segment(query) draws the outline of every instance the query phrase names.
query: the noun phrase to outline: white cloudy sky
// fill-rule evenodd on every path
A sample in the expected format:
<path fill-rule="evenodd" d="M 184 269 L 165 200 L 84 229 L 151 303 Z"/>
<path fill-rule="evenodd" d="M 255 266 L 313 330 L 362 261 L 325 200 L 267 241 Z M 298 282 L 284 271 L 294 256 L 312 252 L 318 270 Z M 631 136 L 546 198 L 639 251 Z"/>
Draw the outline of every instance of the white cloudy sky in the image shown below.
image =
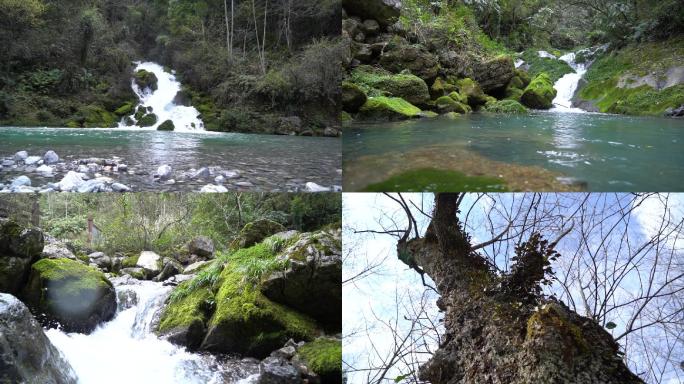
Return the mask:
<path fill-rule="evenodd" d="M 390 227 L 394 221 L 401 226 L 406 222 L 396 203 L 382 194 L 345 193 L 343 198 L 345 234 L 344 239 L 345 255 L 343 280 L 349 279 L 368 265 L 380 265 L 370 275 L 343 286 L 344 360 L 358 369 L 381 364 L 380 359 L 386 357 L 393 344 L 393 337 L 386 323 L 394 324 L 402 330 L 410 326 L 410 311 L 405 308 L 410 299 L 419 300 L 425 293 L 429 307 L 428 313 L 435 319 L 440 317 L 434 302 L 438 296 L 422 286 L 419 275 L 398 260 L 395 252 L 396 240 L 388 235 L 355 234 L 352 230 L 381 229 L 380 223 Z M 663 255 L 681 261 L 684 242 L 678 235 L 684 215 L 684 195 L 655 196 L 640 200 L 627 221 L 621 222 L 607 212 L 617 202 L 631 201 L 629 195 L 595 195 L 572 194 L 553 196 L 554 201 L 561 202 L 553 211 L 554 224 L 542 229 L 550 236 L 571 224 L 563 218 L 573 213 L 579 202 L 586 198 L 590 200 L 588 206 L 596 210 L 603 208 L 606 212 L 594 212 L 607 223 L 602 227 L 624 229 L 608 236 L 589 236 L 586 247 L 605 252 L 626 253 L 624 237 L 630 238 L 630 253 L 647 239 L 656 236 L 663 237 L 662 219 L 666 205 L 672 222 L 668 225 L 678 230 L 667 232 L 667 241 L 662 241 L 657 249 L 642 252 L 644 256 Z M 533 198 L 532 195 L 513 194 L 497 195 L 498 202 L 485 198 L 478 199 L 475 194 L 466 196 L 462 207 L 475 206 L 470 212 L 461 213 L 462 220 L 468 214 L 468 227 L 475 243 L 489 239 L 492 233 L 498 233 L 506 222 L 493 220 L 494 229 L 489 227 L 484 212 L 493 206 L 498 207 L 505 213 L 510 213 L 526 198 Z M 557 246 L 562 255 L 581 254 L 583 250 L 578 250 L 579 225 L 575 224 L 571 233 Z M 636 273 L 629 273 L 614 297 L 626 300 L 640 288 L 635 285 L 639 278 Z M 659 382 L 671 384 L 684 382 L 684 371 L 671 364 L 665 366 Z M 404 198 L 411 201 L 427 213 L 432 209 L 433 194 L 403 194 Z M 606 317 L 616 323 L 615 336 L 624 330 L 627 314 L 616 311 Z M 387 382 L 412 370 L 404 363 L 399 363 L 386 374 Z M 516 240 L 510 240 L 506 246 L 484 250 L 490 255 L 511 253 Z M 367 371 L 349 374 L 349 383 L 362 383 L 367 381 Z M 415 210 L 422 233 L 429 221 Z M 684 359 L 684 345 L 675 343 L 676 349 L 673 353 Z M 497 265 L 504 268 L 504 259 L 497 258 Z M 658 340 L 662 335 L 655 332 L 650 340 Z M 562 276 L 564 266 L 560 265 L 555 267 Z M 572 294 L 577 294 L 578 288 L 569 287 Z M 560 259 L 567 263 L 571 256 L 565 256 Z M 428 359 L 427 355 L 419 355 L 419 359 Z"/>

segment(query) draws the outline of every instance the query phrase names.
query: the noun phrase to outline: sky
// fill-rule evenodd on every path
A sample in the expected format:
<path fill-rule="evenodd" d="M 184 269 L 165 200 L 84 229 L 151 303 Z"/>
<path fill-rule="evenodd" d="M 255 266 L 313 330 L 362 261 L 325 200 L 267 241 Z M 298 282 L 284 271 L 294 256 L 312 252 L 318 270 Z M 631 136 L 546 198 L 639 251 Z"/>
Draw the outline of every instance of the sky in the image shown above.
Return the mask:
<path fill-rule="evenodd" d="M 429 315 L 435 319 L 441 317 L 434 303 L 438 295 L 422 286 L 419 275 L 397 259 L 395 250 L 396 239 L 388 235 L 356 234 L 352 230 L 381 229 L 380 223 L 391 225 L 393 221 L 403 226 L 406 222 L 396 203 L 382 194 L 360 194 L 348 193 L 343 196 L 344 222 L 344 282 L 369 264 L 378 266 L 370 276 L 343 285 L 344 360 L 358 368 L 380 363 L 379 356 L 385 356 L 393 344 L 393 336 L 386 324 L 394 324 L 405 331 L 411 324 L 410 311 L 404 307 L 411 297 L 418 301 L 424 293 Z M 616 230 L 605 237 L 603 233 L 589 234 L 586 247 L 591 250 L 623 255 L 634 253 L 639 244 L 655 236 L 661 231 L 665 204 L 671 208 L 668 212 L 674 223 L 681 225 L 684 214 L 684 195 L 652 196 L 629 208 L 634 209 L 628 221 L 621 221 L 606 213 L 618 202 L 629 201 L 630 195 L 571 194 L 551 196 L 560 204 L 554 210 L 554 225 L 544 229 L 550 236 L 563 231 L 558 226 L 568 227 L 573 224 L 573 231 L 560 242 L 558 248 L 562 255 L 560 263 L 568 264 L 555 266 L 560 274 L 573 263 L 572 254 L 585 255 L 585 248 L 579 249 L 578 235 L 581 225 L 565 219 L 582 199 L 589 199 L 589 204 L 605 222 L 600 232 L 614 227 L 625 231 Z M 468 213 L 467 231 L 473 236 L 473 243 L 484 241 L 499 233 L 506 224 L 505 220 L 494 219 L 494 228 L 489 227 L 484 212 L 494 207 L 510 213 L 525 198 L 529 198 L 533 195 L 512 194 L 497 195 L 497 203 L 485 197 L 478 200 L 476 194 L 469 194 L 464 200 L 462 207 L 475 206 L 470 212 L 460 212 L 462 221 Z M 673 260 L 683 260 L 684 241 L 675 232 L 669 233 L 658 250 L 645 251 L 640 254 L 647 257 L 655 254 L 669 256 Z M 640 276 L 635 272 L 629 272 L 614 296 L 625 301 L 635 294 Z M 432 209 L 433 194 L 402 194 L 428 214 Z M 660 382 L 670 384 L 683 383 L 684 370 L 668 365 Z M 500 268 L 506 269 L 504 254 L 510 256 L 515 240 L 504 247 L 484 249 L 490 256 L 497 255 L 496 261 Z M 605 317 L 618 325 L 612 331 L 615 336 L 625 329 L 627 315 L 616 311 Z M 398 376 L 413 371 L 404 363 L 400 363 L 386 374 L 389 383 Z M 349 375 L 349 383 L 367 382 L 366 372 Z M 416 211 L 421 235 L 428 223 L 428 219 Z M 684 358 L 684 346 L 677 343 L 675 352 Z M 630 236 L 630 249 L 625 248 L 624 236 Z M 571 294 L 578 295 L 579 288 L 570 286 Z M 658 340 L 659 334 L 653 334 L 651 340 Z M 429 355 L 420 355 L 419 359 L 426 360 Z"/>

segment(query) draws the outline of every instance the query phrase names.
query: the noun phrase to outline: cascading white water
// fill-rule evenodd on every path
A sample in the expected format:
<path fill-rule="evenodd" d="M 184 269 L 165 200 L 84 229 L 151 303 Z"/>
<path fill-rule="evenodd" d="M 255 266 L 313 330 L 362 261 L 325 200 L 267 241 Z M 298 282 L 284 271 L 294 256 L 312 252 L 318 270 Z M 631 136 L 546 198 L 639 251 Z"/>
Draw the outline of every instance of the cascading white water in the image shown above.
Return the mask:
<path fill-rule="evenodd" d="M 143 107 L 152 107 L 152 113 L 156 114 L 158 118 L 156 124 L 148 128 L 155 129 L 162 123 L 167 120 L 173 120 L 175 127 L 175 131 L 199 131 L 204 130 L 204 124 L 199 118 L 200 113 L 194 107 L 178 105 L 174 104 L 174 99 L 181 88 L 181 84 L 176 79 L 174 74 L 165 71 L 163 67 L 158 64 L 151 62 L 142 62 L 137 64 L 135 71 L 143 69 L 156 75 L 157 79 L 157 89 L 153 91 L 147 89 L 141 90 L 136 83 L 132 80 L 132 87 L 139 99 L 140 103 Z M 123 120 L 118 127 L 127 127 Z M 133 116 L 129 117 L 135 121 Z"/>
<path fill-rule="evenodd" d="M 573 73 L 569 73 L 560 78 L 554 85 L 558 95 L 553 100 L 554 107 L 551 111 L 584 113 L 585 111 L 579 108 L 572 108 L 572 99 L 577 89 L 579 82 L 586 72 L 587 69 L 585 64 L 580 64 L 575 62 L 576 53 L 569 53 L 560 57 L 559 60 L 566 62 L 574 71 Z"/>
<path fill-rule="evenodd" d="M 88 335 L 74 333 L 68 334 L 56 329 L 47 330 L 46 333 L 51 342 L 61 351 L 76 373 L 80 384 L 112 384 L 187 383 L 191 384 L 220 383 L 254 383 L 258 377 L 257 373 L 249 370 L 230 367 L 211 356 L 192 353 L 159 338 L 150 330 L 153 323 L 172 287 L 166 287 L 159 283 L 146 281 L 133 285 L 122 285 L 117 287 L 117 292 L 124 290 L 132 292 L 135 299 L 132 307 L 120 310 L 114 319 L 100 326 L 92 333 Z"/>

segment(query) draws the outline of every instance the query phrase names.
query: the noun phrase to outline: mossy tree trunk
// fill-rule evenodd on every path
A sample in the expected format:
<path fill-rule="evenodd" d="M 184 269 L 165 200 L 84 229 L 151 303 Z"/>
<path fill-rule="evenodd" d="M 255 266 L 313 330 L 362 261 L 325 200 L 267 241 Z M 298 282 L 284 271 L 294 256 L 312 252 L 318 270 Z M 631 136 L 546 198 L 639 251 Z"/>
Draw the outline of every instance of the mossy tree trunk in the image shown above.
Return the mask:
<path fill-rule="evenodd" d="M 433 217 L 424 237 L 413 238 L 403 245 L 435 283 L 441 297 L 436 304 L 445 314 L 444 322 L 446 334 L 439 348 L 429 361 L 420 368 L 419 377 L 434 384 L 450 383 L 642 383 L 640 379 L 629 370 L 624 363 L 618 345 L 609 333 L 591 319 L 578 315 L 561 302 L 542 296 L 540 285 L 545 279 L 549 264 L 558 255 L 553 249 L 555 242 L 550 244 L 536 234 L 516 248 L 515 264 L 507 274 L 501 275 L 495 273 L 484 257 L 477 252 L 478 247 L 472 244 L 457 216 L 462 194 L 437 194 Z"/>

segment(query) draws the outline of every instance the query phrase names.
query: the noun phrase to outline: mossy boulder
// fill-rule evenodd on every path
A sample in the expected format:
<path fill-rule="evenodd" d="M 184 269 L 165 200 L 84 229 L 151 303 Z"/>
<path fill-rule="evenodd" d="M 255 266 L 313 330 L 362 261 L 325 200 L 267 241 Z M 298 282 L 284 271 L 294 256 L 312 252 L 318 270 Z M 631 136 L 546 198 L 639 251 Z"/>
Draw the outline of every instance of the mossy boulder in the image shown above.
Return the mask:
<path fill-rule="evenodd" d="M 512 57 L 505 55 L 501 55 L 482 62 L 476 66 L 475 74 L 475 78 L 481 87 L 486 92 L 490 92 L 505 87 L 509 82 L 515 73 L 515 68 Z"/>
<path fill-rule="evenodd" d="M 432 53 L 424 46 L 420 44 L 409 44 L 404 40 L 395 36 L 385 47 L 379 61 L 381 66 L 385 69 L 395 73 L 399 73 L 406 70 L 422 79 L 428 83 L 432 83 L 438 75 L 440 69 L 438 57 Z"/>
<path fill-rule="evenodd" d="M 468 103 L 471 107 L 477 107 L 483 105 L 487 102 L 487 96 L 477 82 L 469 78 L 459 79 L 456 85 L 458 88 L 459 94 L 467 97 Z"/>
<path fill-rule="evenodd" d="M 287 306 L 273 302 L 261 293 L 259 279 L 260 274 L 279 265 L 267 244 L 258 244 L 249 248 L 239 250 L 230 256 L 219 278 L 219 287 L 215 297 L 216 309 L 208 323 L 207 333 L 201 345 L 201 349 L 217 353 L 237 353 L 262 359 L 281 346 L 289 339 L 308 341 L 313 339 L 318 333 L 315 321 L 309 317 Z"/>
<path fill-rule="evenodd" d="M 157 130 L 162 131 L 174 131 L 175 127 L 175 126 L 172 120 L 166 120 L 157 127 Z"/>
<path fill-rule="evenodd" d="M 83 127 L 92 128 L 100 128 L 115 127 L 117 123 L 117 119 L 116 115 L 97 105 L 89 105 L 80 109 L 79 114 L 83 117 L 80 119 Z"/>
<path fill-rule="evenodd" d="M 146 70 L 142 69 L 137 71 L 134 75 L 134 80 L 137 86 L 141 89 L 148 88 L 153 91 L 157 89 L 158 80 L 155 74 Z"/>
<path fill-rule="evenodd" d="M 133 113 L 134 107 L 132 102 L 127 102 L 121 106 L 114 111 L 115 115 L 122 116 L 129 115 Z"/>
<path fill-rule="evenodd" d="M 39 258 L 42 252 L 44 245 L 44 239 L 43 234 L 39 229 L 23 227 L 11 219 L 0 218 L 0 292 L 10 293 L 16 295 L 26 281 L 29 271 L 31 263 Z"/>
<path fill-rule="evenodd" d="M 305 233 L 298 235 L 293 244 L 284 250 L 276 258 L 289 267 L 285 269 L 276 271 L 262 279 L 261 291 L 265 296 L 274 301 L 288 306 L 308 315 L 325 325 L 326 329 L 337 332 L 341 330 L 342 304 L 341 280 L 342 276 L 342 252 L 341 231 L 337 229 L 312 233 Z"/>
<path fill-rule="evenodd" d="M 522 86 L 521 89 L 523 89 L 528 86 L 531 81 L 531 79 L 530 75 L 527 71 L 520 69 L 516 69 L 515 73 L 515 77 L 517 77 L 522 82 Z"/>
<path fill-rule="evenodd" d="M 441 113 L 455 112 L 463 114 L 470 112 L 470 107 L 459 102 L 448 96 L 442 96 L 435 101 L 435 104 Z"/>
<path fill-rule="evenodd" d="M 158 327 L 158 333 L 166 339 L 175 344 L 184 346 L 192 350 L 198 349 L 202 342 L 206 333 L 206 326 L 207 322 L 214 310 L 214 294 L 208 287 L 198 287 L 194 289 L 190 287 L 191 282 L 187 281 L 180 284 L 177 289 L 187 291 L 186 295 L 176 297 L 172 295 L 169 302 L 162 313 Z"/>
<path fill-rule="evenodd" d="M 430 96 L 427 84 L 422 79 L 407 72 L 398 74 L 393 74 L 385 70 L 366 65 L 362 65 L 352 71 L 351 77 L 354 82 L 369 89 L 374 89 L 387 96 L 400 97 L 413 104 L 422 104 L 430 101 Z"/>
<path fill-rule="evenodd" d="M 448 82 L 441 77 L 438 77 L 434 82 L 430 89 L 430 94 L 434 99 L 438 98 L 442 96 L 448 95 L 453 92 L 456 91 L 457 87 L 455 85 Z"/>
<path fill-rule="evenodd" d="M 158 119 L 156 114 L 152 113 L 148 113 L 142 117 L 138 120 L 137 125 L 141 127 L 147 127 L 152 126 L 156 124 Z"/>
<path fill-rule="evenodd" d="M 552 81 L 546 73 L 539 73 L 530 83 L 524 91 L 520 100 L 522 104 L 528 107 L 536 109 L 549 109 L 553 106 L 552 102 L 558 92 L 553 87 Z"/>
<path fill-rule="evenodd" d="M 521 96 L 522 98 L 523 91 L 524 90 L 512 87 L 507 87 L 504 95 L 506 100 L 507 99 L 514 100 L 520 102 Z"/>
<path fill-rule="evenodd" d="M 485 111 L 494 113 L 517 114 L 522 114 L 528 111 L 523 105 L 516 101 L 507 99 L 488 103 L 484 108 Z"/>
<path fill-rule="evenodd" d="M 342 346 L 340 340 L 327 338 L 318 338 L 312 342 L 307 343 L 298 349 L 298 359 L 302 361 L 306 366 L 317 374 L 320 378 L 322 383 L 338 384 L 342 383 Z"/>
<path fill-rule="evenodd" d="M 117 305 L 115 291 L 110 281 L 97 269 L 69 259 L 42 259 L 32 265 L 28 282 L 23 291 L 23 297 L 28 305 L 45 326 L 52 327 L 59 325 L 65 332 L 73 332 L 90 333 L 102 322 L 110 320 L 114 317 Z"/>
<path fill-rule="evenodd" d="M 342 102 L 343 110 L 349 112 L 353 113 L 357 112 L 362 105 L 367 101 L 367 97 L 364 91 L 357 85 L 351 82 L 347 81 L 343 81 L 342 86 Z"/>
<path fill-rule="evenodd" d="M 260 242 L 266 238 L 276 233 L 285 231 L 285 227 L 279 223 L 266 219 L 261 219 L 249 223 L 244 226 L 232 243 L 232 247 L 236 249 L 249 247 Z"/>
<path fill-rule="evenodd" d="M 361 108 L 359 112 L 360 117 L 368 119 L 391 120 L 399 120 L 419 117 L 421 110 L 417 107 L 403 99 L 399 98 L 381 96 L 369 98 L 365 104 Z"/>

